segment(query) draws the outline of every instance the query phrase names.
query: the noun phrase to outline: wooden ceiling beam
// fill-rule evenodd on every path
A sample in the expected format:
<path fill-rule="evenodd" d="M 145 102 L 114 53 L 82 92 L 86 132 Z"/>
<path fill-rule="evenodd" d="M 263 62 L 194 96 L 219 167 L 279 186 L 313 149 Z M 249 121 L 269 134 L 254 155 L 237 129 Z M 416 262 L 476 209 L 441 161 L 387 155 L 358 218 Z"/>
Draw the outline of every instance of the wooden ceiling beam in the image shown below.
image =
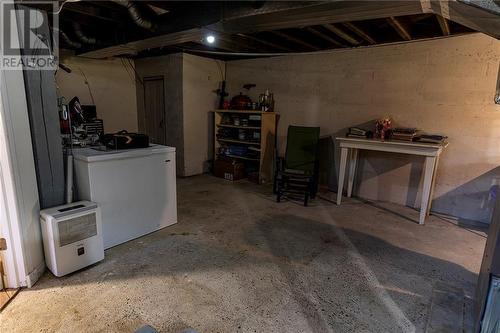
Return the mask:
<path fill-rule="evenodd" d="M 125 35 L 123 39 L 117 40 L 111 45 L 103 46 L 99 49 L 84 51 L 79 55 L 100 58 L 119 55 L 125 52 L 146 50 L 158 47 L 165 47 L 190 41 L 196 41 L 199 37 L 192 33 L 197 30 L 201 32 L 200 27 L 205 27 L 212 31 L 220 31 L 230 34 L 242 33 L 246 35 L 262 31 L 274 31 L 284 29 L 350 21 L 360 21 L 364 20 L 418 14 L 422 14 L 422 7 L 419 1 L 335 1 L 326 3 L 308 2 L 299 6 L 294 3 L 292 8 L 286 9 L 286 5 L 282 5 L 276 10 L 262 11 L 262 9 L 250 11 L 248 15 L 223 16 L 225 20 L 221 20 L 220 6 L 211 5 L 212 2 L 206 2 L 207 6 L 200 10 L 184 12 L 173 14 L 174 10 L 170 13 L 175 22 L 168 20 L 158 23 L 157 35 L 149 37 L 130 34 Z M 107 1 L 99 1 L 104 4 L 115 5 Z M 270 6 L 274 6 L 277 2 L 267 2 Z"/>
<path fill-rule="evenodd" d="M 193 42 L 204 47 L 209 50 L 219 49 L 219 50 L 238 53 L 236 52 L 242 52 L 246 51 L 244 50 L 234 43 L 218 38 L 214 44 L 209 45 L 201 41 L 195 41 Z"/>
<path fill-rule="evenodd" d="M 215 44 L 217 44 L 221 41 L 225 43 L 227 45 L 232 45 L 237 47 L 241 50 L 256 51 L 260 51 L 261 49 L 253 43 L 250 43 L 237 37 L 236 35 L 234 36 L 229 35 L 225 34 L 217 34 Z"/>
<path fill-rule="evenodd" d="M 442 33 L 444 36 L 448 36 L 451 35 L 451 32 L 448 20 L 445 18 L 439 15 L 435 15 L 441 29 Z"/>
<path fill-rule="evenodd" d="M 473 30 L 487 34 L 497 39 L 500 39 L 500 11 L 498 5 L 494 5 L 496 1 L 475 1 L 471 2 L 459 1 L 447 1 L 445 6 L 442 5 L 442 1 L 431 1 L 431 8 L 434 13 L 443 17 L 450 21 L 455 22 Z"/>
<path fill-rule="evenodd" d="M 73 3 L 69 3 L 64 6 L 62 10 L 61 16 L 65 16 L 65 13 L 70 12 L 87 16 L 97 19 L 106 21 L 114 23 L 122 24 L 126 23 L 127 17 L 117 14 L 117 12 L 108 9 L 106 14 L 100 7 L 95 7 L 91 4 L 86 4 L 84 5 L 80 3 L 74 2 Z"/>
<path fill-rule="evenodd" d="M 412 23 L 417 23 L 423 20 L 429 19 L 430 18 L 434 16 L 434 14 L 432 13 L 425 13 L 427 14 L 423 14 L 411 16 L 407 17 L 408 21 L 409 21 Z"/>
<path fill-rule="evenodd" d="M 178 32 L 152 37 L 124 44 L 115 45 L 82 53 L 81 55 L 90 58 L 100 59 L 127 54 L 133 54 L 143 50 L 152 49 L 171 46 L 188 42 L 194 42 L 201 41 L 203 34 L 201 29 L 196 28 Z"/>
<path fill-rule="evenodd" d="M 270 42 L 261 38 L 258 38 L 253 36 L 242 34 L 241 33 L 236 35 L 236 36 L 256 42 L 271 48 L 283 51 L 292 52 L 293 50 L 287 47 Z"/>
<path fill-rule="evenodd" d="M 352 22 L 344 22 L 343 25 L 357 35 L 366 41 L 371 44 L 375 44 L 377 43 L 376 40 L 363 30 Z"/>
<path fill-rule="evenodd" d="M 297 38 L 290 35 L 286 33 L 278 31 L 271 31 L 271 33 L 281 38 L 285 39 L 289 41 L 303 46 L 309 49 L 316 50 L 314 51 L 320 50 L 320 48 L 316 46 Z"/>
<path fill-rule="evenodd" d="M 303 29 L 319 37 L 320 38 L 325 40 L 332 44 L 337 46 L 340 47 L 345 47 L 347 46 L 343 44 L 334 39 L 318 30 L 312 27 L 307 27 Z"/>
<path fill-rule="evenodd" d="M 422 14 L 422 7 L 419 1 L 330 1 L 328 2 L 313 3 L 310 5 L 306 5 L 302 8 L 298 8 L 272 13 L 266 13 L 233 19 L 229 19 L 212 27 L 215 30 L 222 30 L 233 33 L 252 33 L 262 31 L 273 31 L 291 28 L 302 27 L 333 23 L 339 23 L 349 21 L 359 21 L 371 19 L 380 19 L 392 16 L 400 16 Z"/>
<path fill-rule="evenodd" d="M 412 40 L 412 38 L 410 34 L 407 29 L 400 20 L 395 17 L 390 17 L 386 19 L 391 27 L 392 26 L 396 32 L 400 35 L 401 38 L 408 41 Z"/>
<path fill-rule="evenodd" d="M 343 39 L 349 43 L 353 45 L 358 45 L 361 43 L 358 40 L 332 24 L 326 24 L 322 26 L 337 36 Z"/>

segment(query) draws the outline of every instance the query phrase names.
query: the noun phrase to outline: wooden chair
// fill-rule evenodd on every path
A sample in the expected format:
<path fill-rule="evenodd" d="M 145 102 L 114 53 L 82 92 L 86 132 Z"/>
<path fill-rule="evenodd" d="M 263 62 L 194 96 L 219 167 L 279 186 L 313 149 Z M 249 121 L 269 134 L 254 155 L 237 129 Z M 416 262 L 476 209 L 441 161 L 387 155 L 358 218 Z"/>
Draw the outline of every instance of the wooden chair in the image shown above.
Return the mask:
<path fill-rule="evenodd" d="M 283 195 L 287 193 L 298 194 L 304 195 L 304 206 L 307 206 L 309 198 L 314 198 L 316 194 L 318 186 L 318 146 L 320 131 L 319 127 L 288 126 L 287 141 L 285 157 L 283 158 L 277 156 L 277 162 L 273 188 L 274 192 L 277 196 L 277 202 L 280 202 Z"/>

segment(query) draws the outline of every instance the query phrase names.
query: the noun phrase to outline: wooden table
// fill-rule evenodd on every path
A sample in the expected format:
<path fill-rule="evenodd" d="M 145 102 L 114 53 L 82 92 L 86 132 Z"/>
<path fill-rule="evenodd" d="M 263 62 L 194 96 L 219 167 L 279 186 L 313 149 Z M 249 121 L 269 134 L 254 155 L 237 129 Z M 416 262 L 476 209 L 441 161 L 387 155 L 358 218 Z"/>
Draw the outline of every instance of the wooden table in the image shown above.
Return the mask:
<path fill-rule="evenodd" d="M 347 138 L 339 137 L 335 139 L 339 142 L 341 150 L 339 178 L 338 181 L 337 205 L 340 205 L 343 191 L 344 180 L 346 173 L 347 163 L 349 166 L 347 196 L 351 198 L 359 150 L 367 150 L 388 152 L 425 156 L 424 179 L 421 206 L 420 211 L 419 224 L 424 224 L 426 216 L 428 215 L 430 210 L 437 168 L 440 155 L 448 143 L 438 144 L 396 141 L 383 141 L 375 139 L 369 139 Z"/>

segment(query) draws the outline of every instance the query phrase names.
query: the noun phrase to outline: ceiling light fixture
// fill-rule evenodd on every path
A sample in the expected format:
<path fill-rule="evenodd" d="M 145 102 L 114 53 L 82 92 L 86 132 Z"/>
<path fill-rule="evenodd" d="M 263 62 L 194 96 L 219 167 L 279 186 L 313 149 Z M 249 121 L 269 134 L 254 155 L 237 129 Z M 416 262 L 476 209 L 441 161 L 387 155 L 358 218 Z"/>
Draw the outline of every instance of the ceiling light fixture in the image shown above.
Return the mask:
<path fill-rule="evenodd" d="M 206 42 L 210 44 L 213 44 L 215 41 L 215 36 L 211 35 L 207 35 L 209 36 L 206 36 Z"/>

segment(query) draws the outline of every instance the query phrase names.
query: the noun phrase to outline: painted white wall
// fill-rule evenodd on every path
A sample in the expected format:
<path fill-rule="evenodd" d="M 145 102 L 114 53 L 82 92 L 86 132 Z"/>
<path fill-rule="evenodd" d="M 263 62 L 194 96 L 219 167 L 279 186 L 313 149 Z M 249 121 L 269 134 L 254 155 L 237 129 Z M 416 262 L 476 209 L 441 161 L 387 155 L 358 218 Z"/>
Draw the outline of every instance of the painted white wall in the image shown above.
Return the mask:
<path fill-rule="evenodd" d="M 210 157 L 212 141 L 208 139 L 213 137 L 212 120 L 210 111 L 214 110 L 217 104 L 218 97 L 215 92 L 219 87 L 220 83 L 223 79 L 224 71 L 224 62 L 188 54 L 183 54 L 183 115 L 184 137 L 184 176 L 196 175 L 208 171 L 207 161 Z"/>
<path fill-rule="evenodd" d="M 279 127 L 279 140 L 283 145 L 288 125 L 320 126 L 322 136 L 344 136 L 348 127 L 363 125 L 373 126 L 373 120 L 390 115 L 399 126 L 415 126 L 430 132 L 442 133 L 449 136 L 450 147 L 443 153 L 438 171 L 433 210 L 467 219 L 489 222 L 491 202 L 489 190 L 500 177 L 500 106 L 493 103 L 500 58 L 500 42 L 481 33 L 462 36 L 410 43 L 337 51 L 325 54 L 277 57 L 273 58 L 233 61 L 227 63 L 228 82 L 230 97 L 240 92 L 244 83 L 256 83 L 257 87 L 249 91 L 252 97 L 268 88 L 274 92 L 277 110 L 281 115 Z M 413 206 L 419 205 L 422 160 L 406 156 L 363 152 L 358 171 L 358 182 L 355 192 L 360 197 Z M 336 191 L 337 170 L 330 175 L 330 187 Z"/>
<path fill-rule="evenodd" d="M 63 57 L 62 62 L 73 70 L 70 74 L 62 70 L 58 70 L 56 77 L 56 81 L 59 96 L 64 96 L 68 103 L 74 96 L 78 96 L 82 104 L 95 104 L 99 118 L 103 119 L 104 123 L 105 132 L 109 133 L 125 129 L 131 132 L 136 132 L 138 129 L 135 72 L 131 65 L 135 66 L 133 61 L 129 64 L 126 60 L 118 59 L 113 59 L 97 60 L 78 57 Z"/>
<path fill-rule="evenodd" d="M 28 115 L 24 81 L 22 71 L 16 70 L 0 70 L 0 77 L 0 218 L 0 232 L 2 237 L 6 238 L 8 250 L 2 252 L 2 259 L 5 260 L 7 275 L 7 287 L 32 286 L 43 272 L 45 267 L 39 219 L 39 201 Z M 12 37 L 17 38 L 17 34 L 13 30 Z M 12 27 L 18 27 L 15 23 Z"/>

